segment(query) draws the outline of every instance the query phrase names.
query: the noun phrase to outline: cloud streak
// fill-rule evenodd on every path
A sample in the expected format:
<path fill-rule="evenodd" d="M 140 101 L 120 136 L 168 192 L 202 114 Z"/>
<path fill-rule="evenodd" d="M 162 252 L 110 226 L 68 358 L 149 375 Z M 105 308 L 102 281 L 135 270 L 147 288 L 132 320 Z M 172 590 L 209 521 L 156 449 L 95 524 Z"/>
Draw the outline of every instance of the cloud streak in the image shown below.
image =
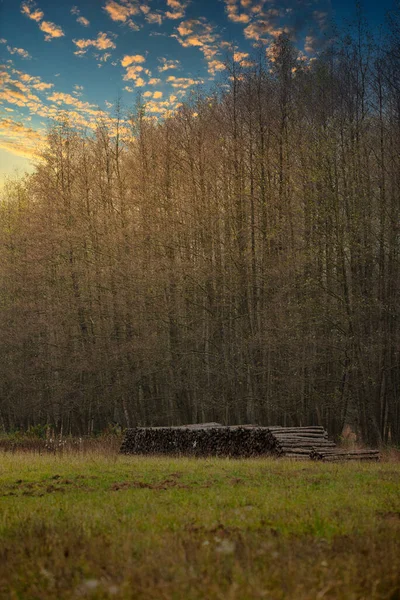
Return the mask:
<path fill-rule="evenodd" d="M 0 118 L 0 147 L 16 155 L 31 159 L 37 158 L 40 154 L 41 148 L 45 139 L 45 132 L 42 130 L 35 130 L 23 124 L 22 122 L 7 118 Z"/>
<path fill-rule="evenodd" d="M 50 41 L 55 38 L 59 38 L 65 35 L 61 27 L 50 21 L 45 21 L 43 11 L 37 7 L 36 3 L 32 0 L 25 0 L 21 5 L 21 12 L 30 19 L 38 23 L 40 30 L 45 33 L 45 41 Z"/>
<path fill-rule="evenodd" d="M 98 50 L 103 51 L 110 49 L 115 49 L 116 45 L 112 38 L 116 38 L 116 34 L 108 34 L 103 32 L 99 32 L 96 39 L 72 39 L 73 43 L 77 46 L 78 50 L 75 51 L 74 54 L 79 56 L 83 55 L 87 52 L 89 48 L 94 48 Z"/>
<path fill-rule="evenodd" d="M 8 52 L 13 55 L 16 55 L 23 59 L 28 60 L 32 58 L 30 54 L 25 50 L 21 48 L 13 47 L 9 45 L 7 45 L 7 40 L 3 38 L 0 39 L 0 44 L 5 44 Z"/>

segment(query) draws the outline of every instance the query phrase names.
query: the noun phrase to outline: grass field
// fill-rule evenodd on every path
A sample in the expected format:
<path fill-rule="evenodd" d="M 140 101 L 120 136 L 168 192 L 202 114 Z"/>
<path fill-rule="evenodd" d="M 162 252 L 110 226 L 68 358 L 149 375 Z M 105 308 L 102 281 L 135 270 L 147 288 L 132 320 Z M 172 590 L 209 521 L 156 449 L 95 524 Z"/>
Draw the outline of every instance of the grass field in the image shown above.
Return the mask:
<path fill-rule="evenodd" d="M 387 462 L 372 464 L 321 464 L 268 459 L 249 460 L 121 457 L 100 454 L 51 456 L 2 453 L 0 457 L 0 598 L 29 600 L 93 598 L 138 599 L 331 599 L 400 599 L 400 462 Z"/>

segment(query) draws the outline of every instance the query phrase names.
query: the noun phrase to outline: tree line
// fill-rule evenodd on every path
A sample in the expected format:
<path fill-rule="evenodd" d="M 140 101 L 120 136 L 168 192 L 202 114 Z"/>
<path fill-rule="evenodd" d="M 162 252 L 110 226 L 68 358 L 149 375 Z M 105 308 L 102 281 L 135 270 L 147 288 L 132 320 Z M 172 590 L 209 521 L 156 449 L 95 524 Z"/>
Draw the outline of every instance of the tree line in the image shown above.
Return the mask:
<path fill-rule="evenodd" d="M 90 434 L 117 420 L 124 426 L 174 424 L 207 421 L 292 425 L 323 424 L 336 437 L 348 423 L 369 443 L 400 442 L 400 269 L 400 18 L 395 11 L 378 41 L 372 37 L 360 12 L 352 26 L 336 34 L 315 59 L 306 62 L 285 35 L 277 39 L 267 58 L 260 53 L 249 67 L 228 59 L 225 82 L 211 94 L 195 93 L 178 111 L 159 122 L 149 118 L 141 102 L 127 116 L 118 104 L 112 125 L 100 123 L 94 133 L 83 134 L 65 119 L 53 124 L 35 173 L 5 185 L 0 204 L 0 426 L 7 431 L 47 422 L 68 433 Z"/>

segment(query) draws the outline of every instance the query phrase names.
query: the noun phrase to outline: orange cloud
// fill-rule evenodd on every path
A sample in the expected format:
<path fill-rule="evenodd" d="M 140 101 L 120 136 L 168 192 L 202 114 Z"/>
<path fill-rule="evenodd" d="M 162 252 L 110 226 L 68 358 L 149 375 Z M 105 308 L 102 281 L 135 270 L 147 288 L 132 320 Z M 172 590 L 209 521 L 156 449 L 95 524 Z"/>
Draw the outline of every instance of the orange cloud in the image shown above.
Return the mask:
<path fill-rule="evenodd" d="M 65 35 L 63 31 L 60 27 L 53 23 L 48 21 L 42 21 L 39 26 L 41 30 L 45 33 L 46 33 L 45 38 L 46 41 L 51 41 L 51 39 L 56 38 L 62 37 Z"/>
<path fill-rule="evenodd" d="M 217 71 L 221 71 L 225 69 L 226 68 L 225 64 L 221 61 L 217 60 L 212 60 L 208 62 L 208 69 L 211 74 L 215 74 Z"/>
<path fill-rule="evenodd" d="M 121 61 L 121 66 L 126 67 L 134 63 L 141 63 L 145 62 L 145 57 L 142 55 L 137 54 L 139 55 L 125 55 Z"/>
<path fill-rule="evenodd" d="M 249 56 L 250 55 L 246 52 L 243 52 L 237 51 L 235 52 L 234 53 L 233 58 L 235 62 L 241 62 Z"/>
<path fill-rule="evenodd" d="M 54 88 L 54 84 L 50 83 L 40 82 L 33 84 L 33 88 L 37 89 L 39 91 L 44 91 L 52 88 L 53 86 Z"/>
<path fill-rule="evenodd" d="M 42 21 L 44 14 L 41 10 L 36 8 L 36 3 L 32 0 L 28 0 L 23 2 L 21 6 L 21 12 L 31 19 L 39 23 L 39 27 L 45 34 L 45 41 L 50 41 L 55 38 L 63 37 L 65 35 L 61 27 L 49 21 Z"/>
<path fill-rule="evenodd" d="M 213 76 L 217 70 L 222 70 L 222 62 L 217 57 L 219 53 L 220 45 L 220 41 L 219 36 L 215 33 L 214 29 L 203 17 L 184 21 L 176 29 L 179 34 L 172 34 L 183 47 L 198 47 L 203 54 L 208 66 L 208 71 Z"/>
<path fill-rule="evenodd" d="M 89 47 L 93 47 L 99 50 L 104 50 L 112 48 L 113 50 L 116 46 L 112 39 L 108 37 L 106 33 L 100 31 L 96 39 L 79 39 L 77 40 L 73 39 L 73 43 L 80 49 L 74 52 L 75 54 L 80 55 L 84 55 Z"/>
<path fill-rule="evenodd" d="M 203 80 L 197 80 L 190 78 L 178 78 L 174 76 L 170 76 L 167 78 L 167 82 L 171 84 L 173 87 L 181 89 L 186 89 L 194 85 L 201 83 L 203 83 Z"/>
<path fill-rule="evenodd" d="M 84 17 L 80 15 L 80 10 L 75 6 L 73 6 L 70 12 L 77 17 L 77 22 L 86 27 L 88 27 L 90 24 L 89 20 Z"/>
<path fill-rule="evenodd" d="M 133 2 L 129 0 L 121 0 L 121 3 L 117 2 L 114 0 L 107 0 L 107 1 L 104 7 L 104 10 L 113 21 L 127 24 L 131 29 L 137 30 L 138 26 L 132 21 L 131 16 L 134 16 L 140 13 L 138 6 Z"/>
<path fill-rule="evenodd" d="M 17 155 L 26 157 L 31 159 L 35 158 L 39 155 L 42 144 L 45 139 L 45 132 L 40 130 L 38 131 L 26 126 L 22 123 L 8 118 L 0 118 L 0 147 Z"/>
<path fill-rule="evenodd" d="M 266 43 L 270 40 L 264 36 L 276 37 L 283 33 L 285 29 L 280 27 L 276 27 L 273 23 L 268 21 L 264 19 L 262 19 L 248 25 L 244 30 L 244 34 L 247 39 L 252 39 L 258 41 L 262 41 Z"/>
<path fill-rule="evenodd" d="M 152 24 L 156 24 L 161 25 L 162 23 L 162 15 L 159 13 L 146 13 L 145 18 L 148 23 Z"/>
<path fill-rule="evenodd" d="M 21 10 L 22 14 L 23 14 L 29 18 L 37 22 L 43 19 L 44 15 L 43 11 L 37 8 L 36 7 L 36 3 L 31 0 L 27 0 L 21 4 Z"/>
<path fill-rule="evenodd" d="M 179 19 L 184 17 L 186 8 L 187 6 L 187 2 L 180 0 L 167 0 L 167 5 L 172 11 L 166 11 L 165 16 L 170 19 Z"/>
<path fill-rule="evenodd" d="M 29 60 L 32 58 L 30 54 L 25 50 L 21 48 L 18 48 L 7 45 L 6 47 L 9 53 L 11 54 L 15 54 L 19 56 L 24 59 Z M 6 43 L 6 40 L 2 39 L 1 38 L 0 43 Z"/>
<path fill-rule="evenodd" d="M 87 102 L 83 102 L 77 98 L 68 93 L 54 92 L 48 98 L 49 101 L 53 101 L 57 104 L 62 104 L 71 105 L 80 110 L 89 111 L 90 113 L 94 113 L 92 109 L 96 106 Z M 99 112 L 96 109 L 95 112 Z"/>
<path fill-rule="evenodd" d="M 229 20 L 236 23 L 248 23 L 250 20 L 250 16 L 243 12 L 239 15 L 239 7 L 236 0 L 225 0 L 226 5 L 226 9 L 227 15 Z M 246 1 L 241 3 L 243 7 L 249 7 L 251 3 Z"/>
<path fill-rule="evenodd" d="M 80 16 L 77 18 L 77 22 L 86 27 L 90 25 L 90 24 L 89 20 L 82 16 Z"/>
<path fill-rule="evenodd" d="M 176 69 L 180 67 L 180 63 L 179 60 L 169 60 L 163 57 L 162 57 L 158 59 L 161 64 L 158 68 L 158 72 L 163 72 L 169 70 Z"/>
<path fill-rule="evenodd" d="M 126 72 L 123 78 L 126 81 L 131 80 L 135 81 L 139 79 L 141 74 L 143 73 L 143 67 L 139 65 L 131 65 L 133 66 L 129 66 L 126 70 Z"/>

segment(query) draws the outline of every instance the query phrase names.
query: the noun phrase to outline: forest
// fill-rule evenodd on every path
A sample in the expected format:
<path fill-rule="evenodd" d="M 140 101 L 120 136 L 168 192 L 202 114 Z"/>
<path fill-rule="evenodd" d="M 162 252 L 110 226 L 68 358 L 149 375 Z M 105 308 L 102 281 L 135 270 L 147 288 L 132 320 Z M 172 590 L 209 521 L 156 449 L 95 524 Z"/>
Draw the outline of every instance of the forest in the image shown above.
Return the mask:
<path fill-rule="evenodd" d="M 150 117 L 141 98 L 131 110 L 117 102 L 111 122 L 99 122 L 96 130 L 81 131 L 65 115 L 50 126 L 45 149 L 32 174 L 6 182 L 0 200 L 0 428 L 7 432 L 48 424 L 65 434 L 90 435 L 117 421 L 123 427 L 216 421 L 224 424 L 323 425 L 337 438 L 347 424 L 369 445 L 400 442 L 400 13 L 389 17 L 384 30 L 373 36 L 362 14 L 332 37 L 316 57 L 307 61 L 287 36 L 281 35 L 267 53 L 256 52 L 251 64 L 243 65 L 233 56 L 227 58 L 225 75 L 212 91 L 198 89 L 172 114 L 161 121 Z"/>

